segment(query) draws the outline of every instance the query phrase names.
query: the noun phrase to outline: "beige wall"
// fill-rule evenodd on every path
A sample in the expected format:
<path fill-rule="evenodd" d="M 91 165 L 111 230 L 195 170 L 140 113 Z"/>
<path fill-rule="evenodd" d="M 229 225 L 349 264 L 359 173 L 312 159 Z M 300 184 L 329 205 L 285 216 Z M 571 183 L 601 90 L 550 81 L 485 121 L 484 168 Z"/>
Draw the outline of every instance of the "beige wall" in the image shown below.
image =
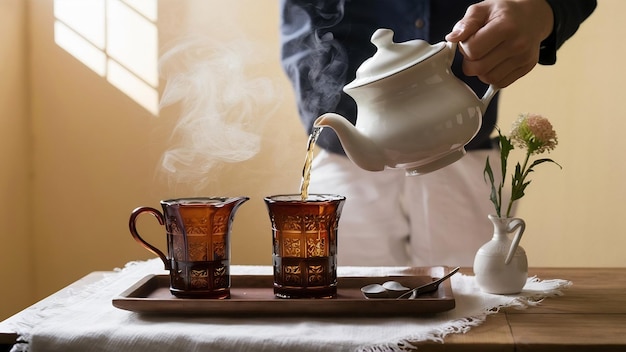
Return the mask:
<path fill-rule="evenodd" d="M 618 0 L 598 1 L 598 8 L 576 35 L 560 49 L 555 66 L 539 67 L 504 91 L 501 112 L 501 125 L 508 130 L 511 122 L 519 112 L 538 112 L 551 119 L 559 136 L 559 147 L 549 156 L 564 166 L 562 170 L 545 164 L 536 170 L 526 196 L 520 204 L 519 215 L 528 221 L 527 233 L 522 242 L 528 253 L 531 266 L 626 266 L 626 240 L 625 233 L 615 221 L 623 216 L 625 209 L 624 200 L 626 196 L 626 166 L 622 133 L 626 127 L 625 113 L 622 107 L 626 74 L 623 59 L 626 55 L 626 48 L 614 39 L 626 35 L 626 29 L 620 16 L 626 9 L 626 2 Z"/>
<path fill-rule="evenodd" d="M 28 78 L 26 64 L 27 60 L 26 39 L 26 8 L 22 0 L 2 0 L 0 4 L 0 186 L 1 203 L 0 208 L 0 254 L 0 319 L 19 310 L 34 300 L 33 269 L 32 261 L 34 256 L 31 227 L 32 215 L 29 211 L 31 166 L 30 153 L 31 147 L 30 143 L 27 95 Z"/>
<path fill-rule="evenodd" d="M 170 187 L 160 173 L 159 164 L 162 153 L 167 149 L 180 107 L 174 106 L 164 109 L 159 117 L 153 116 L 55 44 L 51 29 L 53 24 L 52 1 L 31 1 L 31 49 L 33 86 L 31 92 L 32 117 L 34 128 L 34 160 L 36 172 L 33 188 L 35 195 L 34 212 L 37 217 L 33 227 L 36 238 L 35 284 L 38 296 L 48 293 L 93 270 L 110 270 L 132 260 L 151 258 L 151 254 L 134 242 L 128 231 L 128 218 L 132 209 L 141 205 L 159 207 L 159 200 L 181 196 L 212 195 L 248 195 L 253 199 L 243 206 L 237 214 L 233 237 L 233 260 L 237 263 L 269 263 L 270 237 L 262 196 L 268 193 L 296 191 L 299 183 L 300 152 L 282 154 L 292 144 L 304 145 L 304 137 L 298 127 L 290 97 L 285 93 L 285 102 L 266 125 L 257 127 L 267 133 L 259 155 L 238 165 L 222 164 L 212 172 L 210 184 L 197 191 L 192 184 L 179 184 Z M 189 31 L 228 41 L 234 35 L 227 30 L 236 23 L 242 23 L 250 41 L 267 42 L 265 64 L 263 74 L 272 77 L 283 92 L 289 92 L 277 62 L 276 19 L 277 8 L 261 6 L 260 2 L 249 0 L 248 7 L 231 5 L 225 7 L 226 13 L 217 13 L 204 1 L 161 1 L 159 11 L 160 39 L 163 49 Z M 158 228 L 154 219 L 147 217 L 139 225 L 146 238 L 157 244 L 165 244 L 163 230 Z M 224 30 L 218 25 L 228 18 Z M 270 131 L 281 131 L 271 136 Z M 259 12 L 268 15 L 256 17 Z M 249 18 L 256 18 L 253 25 Z"/>
<path fill-rule="evenodd" d="M 18 211 L 15 203 L 4 202 L 1 209 L 6 231 L 1 232 L 3 252 L 10 254 L 0 258 L 2 282 L 15 280 L 17 290 L 0 290 L 0 302 L 16 301 L 23 305 L 42 297 L 94 270 L 109 270 L 131 261 L 153 257 L 130 238 L 127 226 L 129 212 L 138 205 L 158 206 L 159 199 L 193 195 L 249 195 L 252 200 L 242 206 L 235 218 L 232 255 L 235 264 L 270 264 L 270 223 L 261 197 L 278 192 L 297 192 L 306 139 L 297 120 L 291 90 L 279 66 L 277 37 L 278 15 L 277 2 L 251 0 L 226 2 L 218 13 L 211 5 L 216 2 L 160 0 L 159 7 L 159 39 L 163 50 L 185 34 L 201 34 L 224 43 L 243 39 L 262 46 L 250 54 L 259 62 L 247 70 L 250 77 L 267 76 L 278 86 L 277 109 L 266 122 L 247 117 L 263 137 L 260 151 L 253 159 L 237 164 L 221 164 L 211 172 L 211 181 L 197 191 L 192 184 L 168 184 L 159 170 L 160 157 L 170 144 L 171 133 L 181 110 L 180 104 L 165 108 L 156 118 L 54 43 L 52 0 L 30 0 L 28 9 L 21 0 L 3 0 L 0 13 L 1 35 L 2 70 L 11 74 L 0 81 L 0 117 L 9 129 L 2 129 L 3 186 L 4 199 L 20 199 Z M 626 188 L 620 181 L 626 177 L 626 167 L 621 161 L 624 147 L 618 141 L 626 123 L 621 113 L 622 87 L 626 75 L 619 65 L 625 49 L 609 40 L 626 36 L 626 30 L 615 17 L 626 10 L 626 3 L 619 0 L 604 0 L 592 17 L 561 50 L 556 67 L 541 67 L 502 93 L 501 124 L 505 131 L 518 112 L 540 112 L 554 121 L 561 143 L 551 156 L 564 166 L 562 171 L 546 165 L 539 168 L 518 213 L 529 222 L 523 244 L 529 255 L 530 266 L 624 266 L 626 262 L 622 253 L 626 240 L 618 226 L 609 221 L 620 217 Z M 153 242 L 164 245 L 164 234 L 151 218 L 141 220 L 140 228 Z M 28 183 L 30 157 L 33 161 L 34 179 Z M 29 191 L 33 191 L 30 212 L 26 210 Z M 32 138 L 28 138 L 28 121 L 32 121 Z M 0 316 L 12 312 L 3 305 Z M 30 76 L 30 87 L 27 93 L 25 83 Z M 26 12 L 29 28 L 24 28 Z"/>

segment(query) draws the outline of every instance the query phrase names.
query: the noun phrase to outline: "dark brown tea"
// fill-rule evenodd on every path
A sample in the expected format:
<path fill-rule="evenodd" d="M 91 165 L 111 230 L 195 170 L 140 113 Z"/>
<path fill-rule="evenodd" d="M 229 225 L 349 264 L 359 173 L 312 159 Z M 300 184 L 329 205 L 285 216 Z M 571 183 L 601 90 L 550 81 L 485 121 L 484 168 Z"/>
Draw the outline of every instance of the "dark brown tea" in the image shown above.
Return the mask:
<path fill-rule="evenodd" d="M 214 298 L 221 299 L 230 297 L 230 282 L 229 261 L 225 251 L 229 246 L 226 236 L 218 236 L 222 238 L 212 239 L 204 235 L 189 235 L 173 234 L 167 233 L 168 246 L 171 246 L 170 253 L 174 253 L 170 273 L 170 290 L 176 297 L 193 298 Z M 214 247 L 212 256 L 207 255 L 208 247 Z M 213 242 L 210 246 L 207 241 Z"/>
<path fill-rule="evenodd" d="M 239 206 L 249 199 L 248 197 L 202 197 L 200 198 L 184 198 L 161 201 L 163 212 L 149 207 L 139 207 L 132 212 L 129 224 L 131 235 L 144 247 L 160 257 L 164 264 L 166 270 L 170 270 L 170 292 L 177 297 L 194 298 L 207 298 L 222 299 L 230 297 L 230 239 L 231 227 L 234 215 Z M 136 224 L 137 217 L 144 213 L 148 213 L 156 217 L 161 225 L 164 225 L 167 235 L 167 255 L 157 248 L 144 240 L 137 231 Z"/>
<path fill-rule="evenodd" d="M 174 295 L 182 297 L 224 298 L 230 297 L 229 255 L 230 251 L 229 235 L 231 218 L 231 210 L 229 206 L 211 207 L 201 202 L 189 202 L 164 208 L 166 223 L 168 250 L 172 259 L 170 272 L 171 280 L 171 290 Z"/>
<path fill-rule="evenodd" d="M 337 227 L 345 197 L 334 195 L 309 195 L 306 200 L 302 200 L 300 195 L 280 195 L 265 198 L 272 224 L 274 292 L 277 297 L 284 298 L 331 298 L 336 296 L 337 284 Z"/>

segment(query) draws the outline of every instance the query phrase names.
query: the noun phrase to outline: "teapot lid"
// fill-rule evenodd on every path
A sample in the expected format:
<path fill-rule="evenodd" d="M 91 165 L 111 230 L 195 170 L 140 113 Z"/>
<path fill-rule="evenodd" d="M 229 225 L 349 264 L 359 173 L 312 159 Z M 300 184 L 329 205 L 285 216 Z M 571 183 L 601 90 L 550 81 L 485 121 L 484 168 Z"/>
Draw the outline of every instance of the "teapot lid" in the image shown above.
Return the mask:
<path fill-rule="evenodd" d="M 356 71 L 356 79 L 344 87 L 344 89 L 350 89 L 365 85 L 402 71 L 432 56 L 443 49 L 447 43 L 442 42 L 432 45 L 426 41 L 418 39 L 400 43 L 393 42 L 394 31 L 382 28 L 376 30 L 371 37 L 371 41 L 377 48 L 376 53 L 370 58 L 365 61 Z"/>

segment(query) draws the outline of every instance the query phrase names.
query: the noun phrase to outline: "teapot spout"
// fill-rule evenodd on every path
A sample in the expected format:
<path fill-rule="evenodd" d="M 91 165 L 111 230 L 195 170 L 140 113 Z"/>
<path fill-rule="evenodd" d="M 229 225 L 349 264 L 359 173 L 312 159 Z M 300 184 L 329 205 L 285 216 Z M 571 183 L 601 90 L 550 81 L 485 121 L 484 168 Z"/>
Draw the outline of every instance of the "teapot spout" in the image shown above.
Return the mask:
<path fill-rule="evenodd" d="M 381 150 L 371 139 L 361 133 L 358 129 L 342 116 L 334 113 L 327 113 L 318 117 L 314 123 L 314 126 L 322 127 L 327 126 L 333 129 L 337 135 L 349 159 L 355 164 L 361 168 L 368 171 L 382 171 L 385 167 L 385 159 Z"/>

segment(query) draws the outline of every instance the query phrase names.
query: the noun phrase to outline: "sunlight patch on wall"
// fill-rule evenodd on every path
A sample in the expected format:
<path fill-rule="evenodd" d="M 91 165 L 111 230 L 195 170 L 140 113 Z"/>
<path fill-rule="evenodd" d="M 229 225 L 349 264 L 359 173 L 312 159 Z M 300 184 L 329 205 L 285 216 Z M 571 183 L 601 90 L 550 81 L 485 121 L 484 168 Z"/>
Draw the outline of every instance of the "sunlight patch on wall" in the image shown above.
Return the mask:
<path fill-rule="evenodd" d="M 65 50 L 85 65 L 153 114 L 158 116 L 158 55 L 157 0 L 54 0 L 54 10 L 55 20 L 54 31 L 55 43 Z"/>

